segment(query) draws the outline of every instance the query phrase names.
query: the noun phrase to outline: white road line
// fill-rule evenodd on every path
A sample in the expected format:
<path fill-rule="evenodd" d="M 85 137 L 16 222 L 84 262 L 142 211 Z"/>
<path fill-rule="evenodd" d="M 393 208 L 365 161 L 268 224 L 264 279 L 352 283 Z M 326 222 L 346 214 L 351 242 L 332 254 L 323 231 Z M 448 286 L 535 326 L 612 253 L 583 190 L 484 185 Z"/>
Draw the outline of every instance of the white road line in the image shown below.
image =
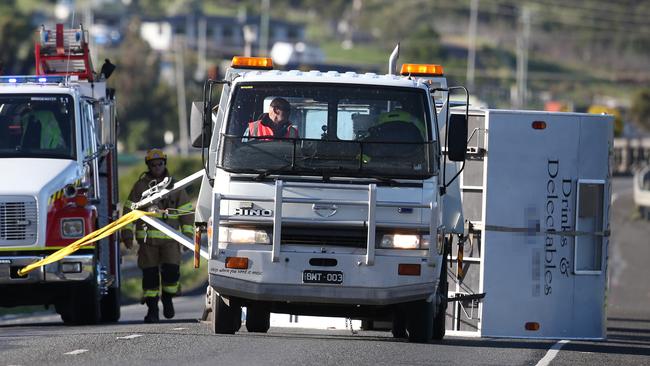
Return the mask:
<path fill-rule="evenodd" d="M 172 328 L 172 330 L 186 330 L 189 328 L 178 327 L 180 328 Z"/>
<path fill-rule="evenodd" d="M 144 336 L 141 334 L 134 334 L 130 335 L 121 337 L 116 337 L 117 340 L 124 339 L 126 340 L 140 337 Z"/>
<path fill-rule="evenodd" d="M 565 344 L 569 343 L 569 340 L 560 340 L 549 349 L 546 354 L 536 365 L 537 366 L 546 366 L 550 365 L 551 361 L 556 357 L 560 350 Z"/>
<path fill-rule="evenodd" d="M 78 349 L 68 352 L 64 353 L 64 355 L 76 355 L 84 353 L 89 351 L 86 349 Z"/>

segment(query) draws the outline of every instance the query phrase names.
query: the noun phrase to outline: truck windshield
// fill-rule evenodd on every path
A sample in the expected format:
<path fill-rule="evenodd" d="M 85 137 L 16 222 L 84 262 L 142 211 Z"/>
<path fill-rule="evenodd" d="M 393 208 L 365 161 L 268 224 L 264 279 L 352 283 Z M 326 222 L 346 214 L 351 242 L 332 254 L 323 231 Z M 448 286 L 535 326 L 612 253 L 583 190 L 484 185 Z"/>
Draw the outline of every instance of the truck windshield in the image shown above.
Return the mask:
<path fill-rule="evenodd" d="M 232 97 L 227 121 L 226 134 L 222 136 L 223 151 L 219 167 L 232 172 L 271 174 L 295 174 L 306 175 L 398 178 L 411 179 L 423 179 L 436 174 L 437 167 L 435 134 L 430 130 L 431 123 L 428 111 L 427 93 L 423 90 L 411 88 L 364 86 L 344 84 L 282 83 L 242 83 L 237 86 Z"/>
<path fill-rule="evenodd" d="M 74 110 L 72 97 L 68 95 L 54 95 L 50 94 L 38 95 L 28 94 L 30 95 L 13 94 L 15 95 L 0 95 L 0 158 L 13 157 L 56 158 L 75 159 L 74 130 Z"/>

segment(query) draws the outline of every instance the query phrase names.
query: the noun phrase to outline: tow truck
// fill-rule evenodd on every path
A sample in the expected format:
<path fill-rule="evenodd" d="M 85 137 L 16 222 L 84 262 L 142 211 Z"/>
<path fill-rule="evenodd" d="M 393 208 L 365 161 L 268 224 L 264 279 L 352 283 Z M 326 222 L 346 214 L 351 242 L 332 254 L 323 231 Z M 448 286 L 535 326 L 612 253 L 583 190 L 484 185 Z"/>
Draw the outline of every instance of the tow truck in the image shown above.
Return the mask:
<path fill-rule="evenodd" d="M 598 339 L 606 338 L 605 306 L 606 302 L 613 125 L 612 115 L 470 108 L 467 89 L 448 86 L 440 64 L 403 64 L 399 76 L 395 72 L 399 47 L 391 55 L 388 75 L 309 71 L 277 71 L 268 58 L 235 57 L 223 80 L 207 80 L 202 101 L 193 103 L 191 125 L 193 146 L 203 149 L 203 170 L 134 204 L 132 209 L 144 207 L 194 180 L 202 179 L 195 217 L 197 228 L 194 245 L 179 235 L 177 240 L 208 259 L 209 285 L 206 296 L 206 312 L 211 312 L 211 330 L 216 333 L 236 333 L 242 325 L 242 307 L 246 307 L 245 324 L 249 332 L 268 332 L 271 313 L 342 317 L 389 324 L 394 337 L 422 343 L 452 335 L 527 338 Z M 248 127 L 262 118 L 275 98 L 283 98 L 291 105 L 289 118 L 299 136 L 254 136 Z M 174 231 L 149 216 L 142 219 L 173 236 Z M 208 250 L 200 249 L 201 232 L 207 232 Z M 213 88 L 222 86 L 220 99 L 213 105 Z M 465 92 L 461 101 L 450 98 L 458 90 Z"/>
<path fill-rule="evenodd" d="M 0 185 L 0 306 L 9 307 L 24 305 L 53 305 L 66 324 L 90 324 L 102 321 L 115 322 L 120 318 L 120 255 L 117 237 L 113 235 L 58 262 L 50 264 L 23 275 L 18 274 L 19 269 L 42 258 L 117 219 L 117 188 L 115 90 L 107 87 L 106 80 L 116 67 L 106 60 L 99 73 L 94 72 L 88 49 L 88 32 L 81 26 L 77 29 L 65 29 L 61 23 L 54 29 L 40 28 L 35 46 L 36 75 L 0 77 L 0 170 L 4 173 Z"/>
<path fill-rule="evenodd" d="M 445 312 L 447 305 L 447 266 L 443 258 L 449 253 L 450 240 L 464 232 L 457 176 L 466 152 L 467 118 L 461 114 L 449 118 L 449 89 L 440 64 L 404 64 L 400 75 L 386 75 L 328 72 L 275 71 L 269 58 L 235 57 L 223 80 L 207 80 L 202 103 L 195 103 L 192 112 L 193 144 L 204 150 L 204 171 L 178 182 L 171 190 L 178 189 L 194 179 L 202 180 L 195 216 L 198 232 L 207 231 L 209 276 L 208 305 L 212 313 L 212 330 L 216 333 L 235 333 L 241 326 L 242 305 L 247 308 L 245 325 L 249 332 L 268 332 L 271 312 L 391 320 L 394 336 L 422 343 L 445 336 Z M 299 133 L 292 138 L 273 136 L 255 136 L 245 132 L 248 124 L 259 119 L 278 96 L 291 103 L 290 120 Z M 142 209 L 171 191 L 165 188 L 131 206 Z M 174 232 L 152 217 L 142 219 L 170 235 Z M 223 86 L 219 103 L 213 108 L 212 91 L 218 84 Z M 392 70 L 398 55 L 397 47 L 392 57 Z M 192 246 L 179 236 L 181 244 Z"/>

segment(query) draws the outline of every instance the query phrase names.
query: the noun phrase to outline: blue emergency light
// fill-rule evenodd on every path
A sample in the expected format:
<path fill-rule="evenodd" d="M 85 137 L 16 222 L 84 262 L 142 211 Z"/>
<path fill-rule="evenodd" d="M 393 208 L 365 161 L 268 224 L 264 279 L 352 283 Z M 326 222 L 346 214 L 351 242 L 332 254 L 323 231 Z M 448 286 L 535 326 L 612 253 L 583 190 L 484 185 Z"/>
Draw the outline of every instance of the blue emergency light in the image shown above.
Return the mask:
<path fill-rule="evenodd" d="M 25 76 L 0 76 L 0 84 L 16 84 L 20 83 L 22 84 L 26 83 L 45 84 L 52 84 L 65 83 L 67 76 L 39 76 L 27 75 Z"/>

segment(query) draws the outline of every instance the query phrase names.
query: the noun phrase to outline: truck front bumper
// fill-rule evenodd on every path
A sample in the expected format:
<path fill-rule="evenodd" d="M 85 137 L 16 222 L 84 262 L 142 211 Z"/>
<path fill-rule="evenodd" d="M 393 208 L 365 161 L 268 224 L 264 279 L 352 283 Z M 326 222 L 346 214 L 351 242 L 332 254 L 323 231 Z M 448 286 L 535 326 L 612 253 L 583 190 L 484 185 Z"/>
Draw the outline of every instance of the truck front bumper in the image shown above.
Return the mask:
<path fill-rule="evenodd" d="M 327 285 L 285 284 L 272 284 L 260 283 L 222 276 L 210 273 L 209 283 L 223 296 L 232 296 L 250 300 L 261 301 L 301 302 L 314 303 L 373 305 L 381 306 L 425 299 L 432 295 L 437 284 L 433 282 L 384 288 L 352 287 L 336 287 Z"/>
<path fill-rule="evenodd" d="M 383 253 L 376 255 L 374 265 L 364 265 L 365 255 L 360 253 L 335 253 L 309 252 L 296 250 L 281 252 L 280 261 L 272 262 L 271 251 L 241 249 L 243 250 L 227 250 L 216 259 L 211 259 L 209 263 L 209 283 L 220 295 L 256 301 L 359 305 L 390 305 L 431 298 L 438 285 L 442 256 L 430 266 L 426 256 L 411 255 L 407 256 Z M 339 273 L 342 277 L 342 281 L 335 284 L 304 282 L 303 277 L 304 271 L 331 271 Z M 249 265 L 248 269 L 236 270 L 225 268 L 225 259 L 231 256 L 248 257 Z M 421 274 L 413 276 L 398 275 L 398 266 L 403 263 L 420 266 Z M 311 264 L 312 260 L 317 260 L 323 258 L 335 259 L 335 265 L 325 267 Z"/>
<path fill-rule="evenodd" d="M 28 265 L 44 258 L 43 256 L 0 256 L 0 285 L 28 283 L 58 283 L 68 281 L 84 281 L 92 278 L 94 271 L 94 255 L 71 255 L 59 261 L 37 268 L 23 276 L 18 276 L 17 271 L 22 268 Z"/>

